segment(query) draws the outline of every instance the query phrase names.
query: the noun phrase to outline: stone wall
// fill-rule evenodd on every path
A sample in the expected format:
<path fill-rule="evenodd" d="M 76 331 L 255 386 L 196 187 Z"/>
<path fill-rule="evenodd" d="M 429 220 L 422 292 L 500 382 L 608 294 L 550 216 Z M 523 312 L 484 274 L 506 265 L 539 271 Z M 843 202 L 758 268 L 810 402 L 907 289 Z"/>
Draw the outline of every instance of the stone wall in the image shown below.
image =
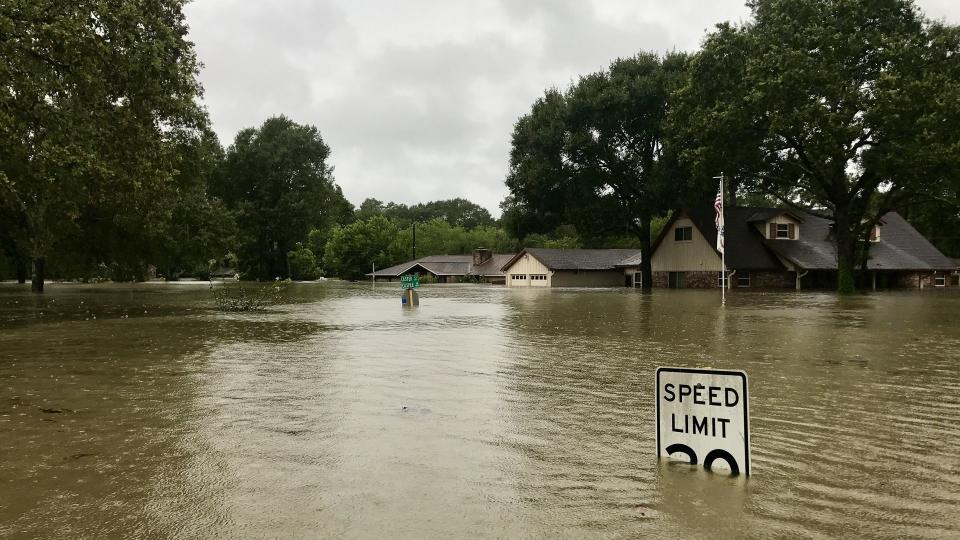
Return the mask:
<path fill-rule="evenodd" d="M 783 271 L 779 272 L 750 272 L 751 281 L 750 288 L 765 289 L 795 289 L 796 285 L 796 275 L 794 272 Z M 731 278 L 735 281 L 740 274 L 739 273 Z M 736 282 L 734 286 L 736 289 Z"/>
<path fill-rule="evenodd" d="M 781 271 L 783 272 L 750 272 L 751 282 L 749 287 L 738 287 L 742 289 L 754 288 L 759 289 L 776 289 L 795 288 L 795 276 L 793 272 Z M 696 289 L 714 289 L 719 288 L 719 277 L 718 272 L 708 271 L 684 271 L 684 283 L 683 288 Z M 669 272 L 653 272 L 653 287 L 667 288 L 669 284 Z M 744 272 L 739 272 L 730 279 L 733 283 L 733 289 L 737 289 L 737 278 L 742 276 Z"/>
<path fill-rule="evenodd" d="M 719 273 L 711 271 L 691 271 L 687 272 L 684 272 L 684 287 L 692 289 L 711 289 L 719 288 Z"/>
<path fill-rule="evenodd" d="M 935 288 L 935 277 L 933 272 L 903 272 L 897 273 L 895 277 L 892 281 L 892 286 L 898 288 L 919 288 L 921 283 L 923 288 Z M 952 276 L 950 272 L 937 272 L 936 276 L 945 276 L 945 287 L 949 287 L 953 286 Z"/>

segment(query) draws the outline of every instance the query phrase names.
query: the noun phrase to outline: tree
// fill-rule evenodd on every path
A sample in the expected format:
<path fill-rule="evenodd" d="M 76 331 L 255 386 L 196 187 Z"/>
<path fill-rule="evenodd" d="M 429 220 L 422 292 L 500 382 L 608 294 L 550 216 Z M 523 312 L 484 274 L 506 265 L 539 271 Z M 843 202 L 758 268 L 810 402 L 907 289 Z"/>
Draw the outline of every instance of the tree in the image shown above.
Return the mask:
<path fill-rule="evenodd" d="M 301 242 L 297 242 L 294 250 L 290 251 L 287 255 L 290 262 L 291 274 L 291 278 L 297 280 L 315 280 L 321 274 L 316 256 L 312 250 Z"/>
<path fill-rule="evenodd" d="M 394 247 L 397 236 L 397 227 L 383 216 L 375 216 L 365 221 L 356 221 L 348 225 L 335 227 L 332 231 L 324 253 L 324 263 L 327 271 L 344 279 L 362 279 L 374 263 L 379 268 L 384 268 L 401 260 L 402 254 L 396 252 Z"/>
<path fill-rule="evenodd" d="M 838 260 L 838 291 L 853 292 L 855 266 L 867 262 L 867 235 L 883 214 L 950 181 L 960 154 L 956 125 L 960 95 L 960 35 L 956 28 L 925 20 L 911 0 L 814 0 L 803 2 L 787 0 L 754 0 L 748 3 L 754 19 L 739 26 L 722 25 L 708 37 L 692 66 L 690 80 L 680 93 L 685 121 L 702 132 L 700 151 L 693 152 L 694 160 L 721 156 L 726 172 L 734 171 L 737 182 L 751 185 L 781 201 L 831 219 Z"/>
<path fill-rule="evenodd" d="M 334 183 L 332 167 L 326 163 L 331 153 L 316 127 L 297 124 L 288 118 L 281 116 L 268 119 L 258 128 L 247 128 L 238 133 L 232 146 L 228 149 L 223 170 L 215 184 L 214 192 L 236 213 L 239 233 L 239 253 L 242 275 L 262 280 L 291 276 L 288 255 L 298 242 L 306 241 L 311 230 L 324 229 L 349 221 L 353 214 L 352 205 L 344 198 L 340 187 Z"/>
<path fill-rule="evenodd" d="M 149 232 L 142 241 L 150 247 L 142 258 L 152 261 L 167 279 L 175 279 L 182 271 L 199 275 L 208 272 L 209 259 L 221 260 L 233 249 L 236 238 L 236 225 L 234 217 L 219 198 L 210 196 L 208 190 L 223 162 L 224 152 L 215 134 L 207 130 L 198 136 L 183 139 L 178 142 L 179 159 L 176 174 L 154 206 L 156 215 L 148 221 L 153 225 L 144 228 Z"/>
<path fill-rule="evenodd" d="M 0 5 L 0 211 L 8 216 L 3 221 L 17 225 L 11 233 L 19 251 L 27 253 L 33 262 L 33 291 L 43 292 L 46 259 L 66 237 L 77 233 L 81 213 L 91 207 L 125 208 L 135 212 L 175 170 L 175 150 L 170 135 L 199 128 L 206 119 L 196 100 L 201 91 L 196 76 L 199 66 L 187 33 L 180 0 L 160 0 L 122 8 L 101 0 L 79 0 L 75 2 L 42 2 L 11 0 Z"/>
<path fill-rule="evenodd" d="M 671 209 L 683 191 L 683 182 L 666 137 L 666 121 L 671 94 L 684 80 L 687 57 L 678 53 L 661 57 L 651 54 L 641 54 L 634 57 L 614 61 L 608 70 L 583 77 L 565 93 L 550 89 L 535 104 L 530 114 L 520 119 L 514 129 L 510 171 L 507 181 L 515 204 L 537 217 L 537 221 L 552 229 L 564 223 L 574 224 L 578 231 L 611 234 L 628 230 L 640 240 L 644 288 L 649 288 L 652 282 L 650 263 L 651 219 Z"/>

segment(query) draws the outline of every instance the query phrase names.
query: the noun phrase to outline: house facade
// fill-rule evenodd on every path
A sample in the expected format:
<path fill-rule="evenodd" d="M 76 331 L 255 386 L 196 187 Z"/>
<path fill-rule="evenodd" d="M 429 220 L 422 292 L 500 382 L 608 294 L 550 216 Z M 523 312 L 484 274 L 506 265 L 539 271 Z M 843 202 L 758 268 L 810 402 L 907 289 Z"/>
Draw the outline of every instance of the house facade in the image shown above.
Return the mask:
<path fill-rule="evenodd" d="M 775 289 L 832 288 L 836 286 L 837 261 L 830 220 L 809 213 L 775 208 L 733 207 L 725 210 L 726 282 L 722 270 L 721 254 L 716 250 L 716 232 L 711 209 L 707 212 L 676 211 L 653 244 L 652 254 L 653 286 L 673 288 L 713 288 L 717 287 Z M 867 267 L 874 288 L 934 287 L 952 287 L 956 266 L 896 212 L 889 212 L 873 230 L 869 243 Z"/>
<path fill-rule="evenodd" d="M 531 287 L 614 287 L 633 286 L 636 273 L 639 267 L 639 249 L 564 249 L 526 248 L 507 262 L 502 268 L 507 286 L 516 288 Z"/>

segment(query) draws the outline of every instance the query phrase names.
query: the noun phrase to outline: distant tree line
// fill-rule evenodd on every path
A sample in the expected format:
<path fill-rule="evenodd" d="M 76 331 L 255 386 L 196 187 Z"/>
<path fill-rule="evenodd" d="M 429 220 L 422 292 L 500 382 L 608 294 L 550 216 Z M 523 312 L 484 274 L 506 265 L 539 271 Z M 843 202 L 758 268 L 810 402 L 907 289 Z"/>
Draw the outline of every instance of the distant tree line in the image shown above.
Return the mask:
<path fill-rule="evenodd" d="M 99 0 L 64 3 L 3 2 L 0 11 L 0 278 L 17 278 L 41 292 L 46 278 L 142 280 L 152 267 L 163 278 L 197 277 L 231 268 L 247 279 L 312 279 L 324 275 L 358 279 L 374 265 L 381 268 L 412 258 L 415 227 L 417 256 L 464 253 L 481 246 L 505 253 L 525 247 L 637 247 L 643 252 L 643 284 L 650 286 L 650 246 L 672 209 L 711 204 L 721 172 L 728 178 L 726 204 L 787 205 L 832 218 L 839 262 L 839 289 L 850 292 L 867 260 L 867 232 L 885 212 L 896 208 L 948 255 L 960 257 L 960 85 L 960 29 L 924 18 L 912 0 L 750 0 L 751 19 L 741 24 L 718 24 L 695 53 L 639 54 L 613 61 L 608 69 L 583 76 L 565 89 L 549 88 L 514 125 L 506 196 L 499 221 L 483 208 L 463 198 L 408 205 L 369 198 L 354 209 L 334 180 L 330 149 L 317 128 L 280 116 L 239 132 L 227 149 L 216 139 L 200 101 L 199 63 L 187 35 L 181 0 L 158 0 L 122 10 Z"/>

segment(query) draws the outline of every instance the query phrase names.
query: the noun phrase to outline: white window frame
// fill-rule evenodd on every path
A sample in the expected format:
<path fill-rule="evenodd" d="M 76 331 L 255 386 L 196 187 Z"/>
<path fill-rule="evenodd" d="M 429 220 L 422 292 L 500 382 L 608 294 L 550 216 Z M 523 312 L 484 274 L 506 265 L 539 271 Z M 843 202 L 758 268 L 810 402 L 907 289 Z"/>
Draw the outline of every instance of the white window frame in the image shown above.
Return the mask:
<path fill-rule="evenodd" d="M 511 281 L 524 281 L 528 278 L 526 274 L 511 274 Z"/>
<path fill-rule="evenodd" d="M 937 287 L 946 287 L 946 275 L 942 274 L 938 275 L 934 275 L 934 286 Z"/>
<path fill-rule="evenodd" d="M 789 224 L 783 223 L 776 223 L 776 235 L 775 239 L 789 239 Z M 781 237 L 781 227 L 783 227 L 783 233 Z"/>
<path fill-rule="evenodd" d="M 723 288 L 728 286 L 729 277 L 726 272 L 720 271 L 722 272 L 718 272 L 718 287 Z"/>

